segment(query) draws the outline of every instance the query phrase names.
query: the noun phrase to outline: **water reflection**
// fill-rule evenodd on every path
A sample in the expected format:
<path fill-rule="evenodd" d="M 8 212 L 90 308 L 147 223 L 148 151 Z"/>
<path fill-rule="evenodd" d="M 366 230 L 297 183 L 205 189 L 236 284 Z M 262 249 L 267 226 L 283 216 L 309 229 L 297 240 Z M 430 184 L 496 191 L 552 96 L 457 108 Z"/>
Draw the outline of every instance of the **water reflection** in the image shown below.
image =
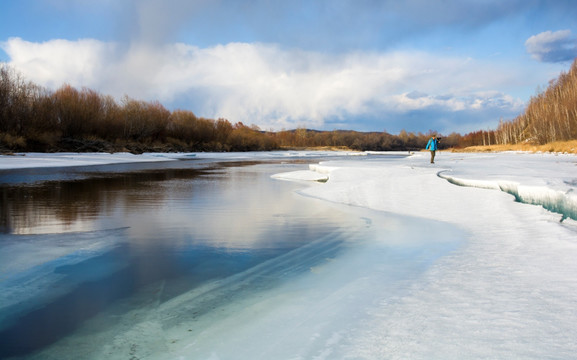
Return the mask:
<path fill-rule="evenodd" d="M 160 163 L 154 168 L 125 173 L 111 172 L 84 173 L 73 179 L 60 179 L 30 184 L 0 186 L 2 202 L 0 217 L 4 233 L 0 235 L 0 250 L 7 260 L 0 282 L 0 309 L 0 357 L 30 354 L 54 343 L 75 331 L 83 323 L 121 299 L 129 299 L 134 306 L 150 301 L 147 291 L 152 291 L 155 303 L 160 304 L 216 279 L 227 278 L 335 233 L 339 233 L 353 221 L 323 203 L 297 196 L 292 192 L 300 185 L 271 179 L 270 174 L 302 168 L 299 164 L 261 163 L 214 164 L 200 169 L 191 162 L 184 162 L 177 165 Z M 265 278 L 259 277 L 248 283 L 256 287 L 274 283 L 292 267 L 294 272 L 306 271 L 311 265 L 335 254 L 344 238 L 332 238 L 330 246 L 319 246 L 303 257 L 303 264 L 288 263 L 270 270 Z M 196 313 L 210 311 L 213 305 L 203 305 Z M 218 302 L 231 301 L 232 293 L 224 297 L 218 296 Z M 127 306 L 119 312 L 132 311 Z"/>
<path fill-rule="evenodd" d="M 0 229 L 5 233 L 25 234 L 36 233 L 54 233 L 68 231 L 91 230 L 85 222 L 99 218 L 114 216 L 119 209 L 137 209 L 142 206 L 154 206 L 162 203 L 167 191 L 173 191 L 168 188 L 155 187 L 153 184 L 168 180 L 179 179 L 192 180 L 204 172 L 196 169 L 180 169 L 163 171 L 150 171 L 120 174 L 97 174 L 100 176 L 77 180 L 61 180 L 29 185 L 10 185 L 0 186 L 0 191 L 2 202 L 0 209 Z"/>

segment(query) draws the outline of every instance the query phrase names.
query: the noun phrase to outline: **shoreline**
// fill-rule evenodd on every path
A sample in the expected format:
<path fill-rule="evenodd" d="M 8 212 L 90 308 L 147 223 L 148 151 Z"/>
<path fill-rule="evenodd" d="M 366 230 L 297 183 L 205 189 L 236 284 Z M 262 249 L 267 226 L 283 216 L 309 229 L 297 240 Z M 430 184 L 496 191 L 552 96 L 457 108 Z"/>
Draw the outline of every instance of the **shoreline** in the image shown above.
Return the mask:
<path fill-rule="evenodd" d="M 561 154 L 577 154 L 577 140 L 561 141 L 539 145 L 529 143 L 511 144 L 480 145 L 461 148 L 446 148 L 438 150 L 440 152 L 463 153 L 489 153 L 512 152 L 546 153 Z M 62 154 L 108 154 L 112 155 L 123 154 L 128 154 L 136 156 L 141 155 L 145 156 L 151 154 L 172 154 L 174 155 L 186 153 L 238 153 L 233 151 L 218 152 L 210 151 L 156 151 L 133 153 L 135 152 L 126 151 L 75 151 L 37 152 L 32 151 L 28 152 L 4 152 L 0 151 L 0 157 L 18 157 L 33 154 L 57 155 Z M 263 152 L 301 151 L 320 151 L 366 153 L 374 151 L 367 151 L 357 150 L 341 146 L 317 146 L 313 147 L 282 147 L 276 150 L 267 150 Z M 385 153 L 390 152 L 408 152 L 412 153 L 427 152 L 424 148 L 417 150 L 416 149 L 381 151 Z M 256 152 L 254 151 L 248 151 L 246 153 Z"/>
<path fill-rule="evenodd" d="M 538 145 L 526 143 L 518 144 L 496 145 L 472 146 L 461 149 L 453 148 L 447 150 L 452 152 L 461 153 L 459 152 L 472 153 L 484 153 L 486 152 L 493 153 L 515 151 L 529 152 L 534 153 L 554 153 L 573 154 L 577 154 L 577 140 L 573 140 L 569 141 L 562 141 Z"/>

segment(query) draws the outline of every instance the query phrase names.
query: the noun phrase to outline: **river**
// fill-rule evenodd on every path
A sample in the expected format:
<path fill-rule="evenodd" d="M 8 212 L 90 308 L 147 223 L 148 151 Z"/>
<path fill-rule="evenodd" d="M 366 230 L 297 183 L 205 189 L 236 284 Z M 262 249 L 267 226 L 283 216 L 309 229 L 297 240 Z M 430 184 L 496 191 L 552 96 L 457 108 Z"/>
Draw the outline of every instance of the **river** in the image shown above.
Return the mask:
<path fill-rule="evenodd" d="M 151 295 L 157 306 L 206 285 L 234 277 L 314 243 L 313 252 L 290 264 L 266 270 L 266 275 L 242 283 L 254 292 L 278 286 L 342 251 L 343 233 L 363 228 L 364 219 L 351 217 L 330 204 L 297 195 L 294 191 L 306 185 L 270 179 L 272 174 L 306 168 L 311 159 L 251 161 L 199 161 L 192 159 L 183 161 L 137 164 L 4 171 L 1 175 L 0 247 L 10 260 L 2 265 L 4 304 L 1 309 L 0 358 L 12 356 L 33 357 L 55 347 L 66 353 L 66 339 L 96 322 L 99 333 L 117 325 L 113 319 L 147 305 Z M 191 311 L 195 318 L 206 316 L 234 301 L 246 290 L 232 287 L 220 294 L 198 302 Z"/>

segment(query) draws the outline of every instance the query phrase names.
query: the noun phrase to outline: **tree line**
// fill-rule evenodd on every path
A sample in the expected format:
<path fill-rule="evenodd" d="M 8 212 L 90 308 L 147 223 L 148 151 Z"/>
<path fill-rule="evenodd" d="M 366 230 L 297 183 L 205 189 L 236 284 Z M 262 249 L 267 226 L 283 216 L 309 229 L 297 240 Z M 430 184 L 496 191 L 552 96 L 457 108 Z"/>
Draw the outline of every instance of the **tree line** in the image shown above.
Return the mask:
<path fill-rule="evenodd" d="M 323 147 L 342 148 L 367 151 L 410 150 L 422 149 L 430 136 L 437 132 L 430 130 L 426 133 L 401 131 L 397 136 L 385 132 L 363 132 L 338 130 L 320 131 L 302 128 L 275 132 L 263 131 L 254 125 L 248 126 L 240 122 L 234 124 L 226 119 L 211 119 L 197 116 L 190 110 L 178 110 L 170 111 L 157 101 L 141 101 L 125 96 L 119 101 L 109 95 L 104 95 L 87 88 L 78 89 L 66 83 L 54 92 L 26 80 L 16 71 L 6 64 L 0 64 L 0 152 L 23 151 L 104 151 L 108 152 L 125 151 L 136 153 L 148 151 L 262 151 L 292 148 Z M 556 141 L 577 139 L 577 58 L 568 72 L 551 81 L 547 89 L 531 99 L 524 113 L 509 122 L 500 121 L 498 128 L 494 130 L 473 132 L 463 135 L 453 133 L 442 137 L 441 148 L 532 142 L 539 144 Z"/>
<path fill-rule="evenodd" d="M 459 147 L 521 144 L 542 145 L 555 142 L 577 140 L 577 57 L 573 62 L 568 72 L 562 72 L 559 77 L 550 81 L 548 87 L 531 98 L 524 112 L 509 121 L 500 120 L 497 129 L 485 131 L 481 130 L 462 135 L 458 141 Z"/>
<path fill-rule="evenodd" d="M 562 72 L 558 78 L 550 81 L 547 88 L 530 99 L 529 103 L 524 112 L 510 122 L 501 121 L 493 135 L 495 144 L 509 144 L 528 143 L 540 145 L 560 141 L 577 140 L 577 57 L 572 64 L 568 72 Z"/>
<path fill-rule="evenodd" d="M 15 70 L 5 64 L 0 66 L 0 151 L 128 151 L 136 153 L 146 151 L 262 151 L 292 148 L 327 147 L 360 150 L 417 150 L 423 148 L 432 132 L 415 134 L 403 131 L 397 136 L 386 132 L 328 131 L 319 131 L 302 128 L 275 132 L 263 131 L 254 125 L 248 126 L 240 122 L 233 124 L 226 119 L 210 119 L 196 116 L 191 110 L 168 111 L 159 101 L 141 101 L 125 96 L 118 102 L 112 96 L 104 95 L 87 88 L 78 89 L 66 83 L 54 92 L 26 80 Z M 452 134 L 444 144 L 448 146 L 457 146 L 459 134 Z"/>
<path fill-rule="evenodd" d="M 344 130 L 320 131 L 300 128 L 302 129 L 276 132 L 275 137 L 281 147 L 286 148 L 326 147 L 335 148 L 339 148 L 363 151 L 415 151 L 422 150 L 425 146 L 428 140 L 433 134 L 438 135 L 435 131 L 430 130 L 426 133 L 414 133 L 403 130 L 397 135 L 393 135 L 385 131 L 381 132 L 361 132 Z M 461 135 L 454 133 L 444 137 L 442 136 L 441 148 L 447 148 L 459 146 Z"/>
<path fill-rule="evenodd" d="M 196 116 L 192 111 L 183 110 L 170 111 L 157 101 L 148 102 L 138 100 L 125 96 L 119 103 L 111 96 L 100 94 L 93 90 L 85 88 L 79 90 L 66 84 L 55 91 L 50 91 L 31 82 L 25 81 L 21 75 L 6 65 L 1 65 L 0 70 L 0 151 L 126 151 L 136 152 L 149 151 L 224 151 L 269 150 L 277 148 L 274 139 L 253 128 L 248 127 L 241 123 L 232 124 L 226 119 L 214 120 Z"/>

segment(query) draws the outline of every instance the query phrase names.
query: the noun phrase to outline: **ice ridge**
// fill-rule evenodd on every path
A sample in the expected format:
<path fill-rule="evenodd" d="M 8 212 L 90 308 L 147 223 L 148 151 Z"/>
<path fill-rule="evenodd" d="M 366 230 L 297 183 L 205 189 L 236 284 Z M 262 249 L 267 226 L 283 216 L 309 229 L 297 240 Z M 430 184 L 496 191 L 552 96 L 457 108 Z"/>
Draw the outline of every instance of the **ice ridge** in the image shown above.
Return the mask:
<path fill-rule="evenodd" d="M 542 186 L 526 186 L 513 181 L 502 181 L 480 180 L 458 178 L 446 174 L 447 170 L 439 172 L 437 175 L 451 183 L 460 186 L 499 190 L 514 196 L 515 201 L 522 203 L 541 206 L 545 209 L 562 215 L 561 222 L 568 218 L 577 220 L 577 194 L 571 189 L 565 191 L 556 190 Z"/>

